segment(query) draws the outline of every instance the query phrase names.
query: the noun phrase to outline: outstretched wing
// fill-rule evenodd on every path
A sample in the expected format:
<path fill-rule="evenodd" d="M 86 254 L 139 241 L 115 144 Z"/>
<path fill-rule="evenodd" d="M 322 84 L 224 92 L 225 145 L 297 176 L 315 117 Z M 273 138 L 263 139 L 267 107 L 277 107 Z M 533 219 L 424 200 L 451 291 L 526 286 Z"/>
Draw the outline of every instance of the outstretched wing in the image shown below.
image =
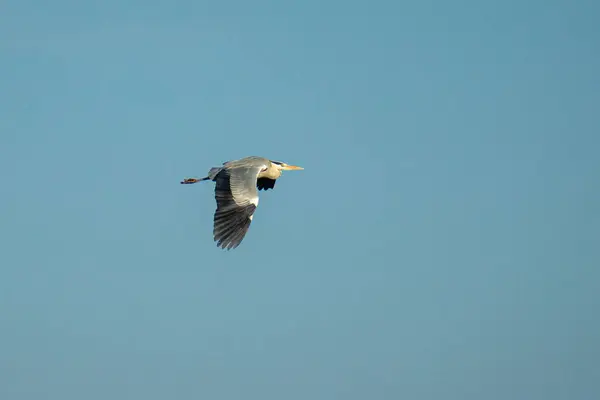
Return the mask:
<path fill-rule="evenodd" d="M 217 203 L 217 208 L 214 215 L 214 227 L 213 234 L 218 247 L 229 250 L 237 247 L 243 240 L 250 226 L 253 215 L 258 205 L 257 176 L 261 169 L 260 167 L 238 167 L 230 169 L 226 168 L 218 173 L 215 179 L 215 196 Z"/>

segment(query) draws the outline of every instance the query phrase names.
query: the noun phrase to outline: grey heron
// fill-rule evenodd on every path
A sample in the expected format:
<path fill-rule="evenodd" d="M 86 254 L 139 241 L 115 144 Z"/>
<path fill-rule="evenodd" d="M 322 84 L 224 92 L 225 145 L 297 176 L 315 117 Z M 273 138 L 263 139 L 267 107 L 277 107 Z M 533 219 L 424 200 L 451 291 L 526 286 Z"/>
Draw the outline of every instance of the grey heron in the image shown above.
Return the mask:
<path fill-rule="evenodd" d="M 243 240 L 250 226 L 255 211 L 259 203 L 258 190 L 264 190 L 273 189 L 276 181 L 282 174 L 283 170 L 303 170 L 303 168 L 257 156 L 252 156 L 241 159 L 226 162 L 220 167 L 212 167 L 206 177 L 200 179 L 194 178 L 186 178 L 180 184 L 192 184 L 203 181 L 210 180 L 215 182 L 215 195 L 217 206 L 214 216 L 214 222 L 213 235 L 218 247 L 229 250 L 238 247 Z"/>

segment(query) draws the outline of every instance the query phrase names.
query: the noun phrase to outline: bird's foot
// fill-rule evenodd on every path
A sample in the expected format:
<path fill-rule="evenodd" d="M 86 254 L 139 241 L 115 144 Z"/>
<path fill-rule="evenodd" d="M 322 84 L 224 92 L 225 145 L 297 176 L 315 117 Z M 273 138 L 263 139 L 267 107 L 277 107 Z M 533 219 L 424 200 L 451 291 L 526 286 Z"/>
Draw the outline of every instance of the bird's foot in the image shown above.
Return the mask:
<path fill-rule="evenodd" d="M 191 184 L 196 183 L 200 181 L 200 179 L 194 178 L 187 178 L 180 182 L 182 184 Z"/>

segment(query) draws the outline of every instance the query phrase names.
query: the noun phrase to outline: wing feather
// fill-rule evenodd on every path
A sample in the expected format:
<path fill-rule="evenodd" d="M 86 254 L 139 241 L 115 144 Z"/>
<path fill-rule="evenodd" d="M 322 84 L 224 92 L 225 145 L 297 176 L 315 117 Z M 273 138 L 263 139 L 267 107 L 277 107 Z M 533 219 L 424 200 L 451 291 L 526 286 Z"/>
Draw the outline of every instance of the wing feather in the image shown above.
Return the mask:
<path fill-rule="evenodd" d="M 261 168 L 239 168 L 231 169 L 225 168 L 219 172 L 215 178 L 215 196 L 217 203 L 217 208 L 214 215 L 214 224 L 213 235 L 218 247 L 225 249 L 233 249 L 240 245 L 249 229 L 253 215 L 258 204 L 258 192 L 256 186 L 256 178 Z"/>

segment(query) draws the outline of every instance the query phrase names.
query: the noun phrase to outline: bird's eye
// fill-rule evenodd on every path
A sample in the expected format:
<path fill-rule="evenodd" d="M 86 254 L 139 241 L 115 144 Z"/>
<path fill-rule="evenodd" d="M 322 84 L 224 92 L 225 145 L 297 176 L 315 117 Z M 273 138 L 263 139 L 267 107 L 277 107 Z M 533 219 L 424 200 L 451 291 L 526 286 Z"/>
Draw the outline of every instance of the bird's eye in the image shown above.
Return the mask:
<path fill-rule="evenodd" d="M 266 172 L 268 169 L 266 166 L 262 168 L 261 171 L 262 172 Z"/>

